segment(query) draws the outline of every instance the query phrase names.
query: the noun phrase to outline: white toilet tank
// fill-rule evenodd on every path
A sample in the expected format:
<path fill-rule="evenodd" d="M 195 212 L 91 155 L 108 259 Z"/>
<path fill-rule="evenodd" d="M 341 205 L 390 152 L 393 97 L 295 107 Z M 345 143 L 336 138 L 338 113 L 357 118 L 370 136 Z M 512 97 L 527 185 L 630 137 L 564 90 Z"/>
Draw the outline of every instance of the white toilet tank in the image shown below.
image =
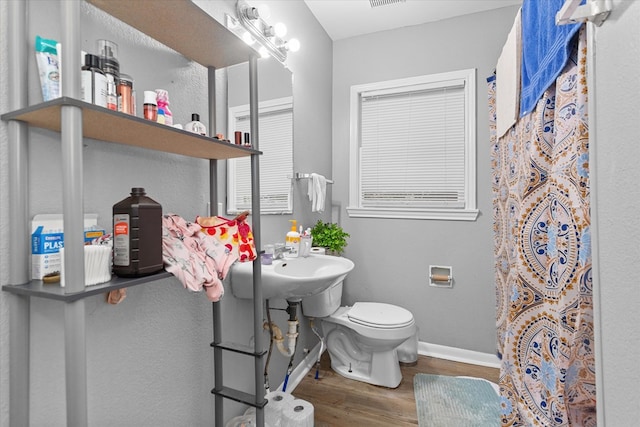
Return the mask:
<path fill-rule="evenodd" d="M 332 314 L 340 307 L 342 299 L 343 281 L 340 281 L 323 291 L 313 296 L 303 298 L 301 302 L 302 312 L 305 317 L 318 318 L 326 317 Z"/>

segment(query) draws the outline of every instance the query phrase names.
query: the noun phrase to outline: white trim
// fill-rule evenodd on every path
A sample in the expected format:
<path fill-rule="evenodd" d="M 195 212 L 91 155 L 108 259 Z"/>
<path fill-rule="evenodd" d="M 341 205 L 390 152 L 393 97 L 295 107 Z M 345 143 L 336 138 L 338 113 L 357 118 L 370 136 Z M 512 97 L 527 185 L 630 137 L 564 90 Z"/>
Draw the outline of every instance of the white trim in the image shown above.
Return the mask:
<path fill-rule="evenodd" d="M 292 109 L 293 97 L 284 97 L 281 98 L 263 101 L 259 103 L 259 114 L 263 114 L 268 112 L 285 110 L 286 109 Z M 244 105 L 230 107 L 229 110 L 228 125 L 229 129 L 233 129 L 237 118 L 240 117 L 250 116 L 250 108 L 248 103 Z"/>
<path fill-rule="evenodd" d="M 467 120 L 467 129 L 466 162 L 465 189 L 466 206 L 465 210 L 472 211 L 477 209 L 477 203 L 476 199 L 477 185 L 476 169 L 477 135 L 476 129 L 477 111 L 476 107 L 477 99 L 476 86 L 477 72 L 475 68 L 464 71 L 468 73 L 466 80 L 466 88 L 465 97 Z"/>
<path fill-rule="evenodd" d="M 418 344 L 418 354 L 420 355 L 459 362 L 500 369 L 500 361 L 496 355 L 469 350 L 428 343 L 420 341 Z M 313 368 L 319 358 L 320 354 L 321 343 L 318 343 L 295 368 L 289 378 L 287 391 L 292 393 L 305 377 Z M 282 390 L 284 381 L 279 385 L 278 390 Z"/>
<path fill-rule="evenodd" d="M 475 68 L 449 72 L 350 86 L 350 114 L 349 181 L 349 206 L 347 210 L 350 217 L 396 218 L 475 221 L 478 216 L 476 194 L 477 190 L 476 165 L 477 138 L 476 129 L 477 114 L 476 107 L 477 99 L 476 86 L 477 72 Z M 409 88 L 423 86 L 429 87 L 460 84 L 464 84 L 465 92 L 466 139 L 465 152 L 465 207 L 460 209 L 436 208 L 432 209 L 426 208 L 403 209 L 393 208 L 364 208 L 360 206 L 360 164 L 359 160 L 360 142 L 360 111 L 361 99 L 369 93 L 386 92 L 390 87 L 401 88 Z"/>
<path fill-rule="evenodd" d="M 289 376 L 286 392 L 292 393 L 310 371 L 317 362 L 320 355 L 321 344 L 319 341 L 317 344 L 296 367 Z M 277 390 L 282 390 L 284 383 L 284 381 L 279 385 Z"/>
<path fill-rule="evenodd" d="M 457 362 L 466 363 L 494 368 L 500 368 L 500 360 L 496 355 L 469 350 L 435 344 L 423 342 L 418 342 L 418 354 L 426 356 L 449 360 Z"/>
<path fill-rule="evenodd" d="M 591 210 L 591 232 L 592 276 L 593 322 L 595 357 L 594 363 L 595 367 L 597 398 L 596 403 L 597 425 L 605 426 L 606 397 L 604 379 L 603 344 L 602 334 L 603 334 L 601 288 L 602 284 L 601 277 L 600 248 L 600 216 L 595 208 Z M 596 52 L 595 23 L 588 23 L 586 27 L 587 31 L 587 82 L 588 104 L 588 126 L 590 130 L 588 138 L 589 146 L 590 206 L 594 207 L 598 206 L 599 194 L 598 142 L 596 136 L 596 130 L 598 125 L 597 112 L 596 62 L 595 58 Z"/>
<path fill-rule="evenodd" d="M 234 214 L 240 212 L 235 203 L 236 197 L 236 159 L 227 159 L 227 213 Z M 265 114 L 271 112 L 278 112 L 293 109 L 293 96 L 263 101 L 259 103 L 259 115 Z M 234 129 L 238 118 L 250 117 L 250 109 L 248 104 L 238 106 L 229 107 L 228 112 L 228 125 L 227 129 Z M 293 213 L 293 196 L 291 187 L 289 191 L 289 197 L 286 209 L 281 209 L 275 210 L 262 205 L 261 210 L 261 214 L 266 215 L 276 215 L 289 214 Z"/>
<path fill-rule="evenodd" d="M 394 218 L 400 219 L 418 219 L 474 221 L 478 218 L 479 210 L 475 209 L 412 209 L 374 208 L 369 208 L 347 207 L 346 209 L 350 217 Z"/>
<path fill-rule="evenodd" d="M 453 88 L 458 87 L 463 88 L 465 84 L 465 78 L 443 78 L 429 79 L 429 81 L 424 83 L 417 83 L 413 84 L 410 82 L 419 79 L 415 77 L 406 80 L 408 83 L 404 84 L 405 80 L 396 80 L 389 82 L 385 82 L 384 87 L 380 89 L 362 90 L 360 92 L 362 98 L 367 98 L 380 96 L 397 94 L 401 86 L 406 91 L 425 91 L 437 89 L 441 89 L 444 81 L 447 81 L 447 87 Z M 382 86 L 382 83 L 374 83 L 369 86 Z M 393 82 L 400 82 L 397 86 Z M 448 73 L 444 73 L 440 75 L 443 76 Z M 394 86 L 390 88 L 387 86 Z"/>

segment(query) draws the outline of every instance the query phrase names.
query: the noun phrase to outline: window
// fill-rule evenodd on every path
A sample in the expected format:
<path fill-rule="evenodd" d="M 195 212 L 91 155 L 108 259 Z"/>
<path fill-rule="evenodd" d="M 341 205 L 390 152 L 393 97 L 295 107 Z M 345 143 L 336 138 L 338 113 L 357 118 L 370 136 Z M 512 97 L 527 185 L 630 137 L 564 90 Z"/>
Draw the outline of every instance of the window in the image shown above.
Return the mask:
<path fill-rule="evenodd" d="M 292 189 L 291 178 L 293 174 L 293 120 L 292 98 L 288 97 L 259 103 L 259 150 L 263 153 L 260 157 L 260 201 L 262 214 L 275 214 L 292 213 Z M 247 210 L 251 210 L 251 167 L 250 158 L 240 158 L 227 160 L 227 191 L 228 213 L 233 214 Z M 250 124 L 249 105 L 230 108 L 229 113 L 229 134 L 235 131 L 250 132 Z"/>
<path fill-rule="evenodd" d="M 475 69 L 361 85 L 351 87 L 350 185 L 348 213 L 353 217 L 367 217 L 472 220 L 477 219 L 475 177 Z"/>

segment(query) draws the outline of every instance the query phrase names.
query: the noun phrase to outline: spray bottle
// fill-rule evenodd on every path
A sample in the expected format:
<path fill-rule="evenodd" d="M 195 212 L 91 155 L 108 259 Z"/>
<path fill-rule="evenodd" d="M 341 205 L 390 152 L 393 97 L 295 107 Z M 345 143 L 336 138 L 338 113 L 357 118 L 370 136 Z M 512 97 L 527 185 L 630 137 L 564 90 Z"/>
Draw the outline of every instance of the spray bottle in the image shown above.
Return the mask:
<path fill-rule="evenodd" d="M 158 109 L 162 109 L 164 113 L 164 123 L 171 126 L 173 125 L 173 120 L 172 113 L 169 108 L 169 98 L 168 91 L 163 89 L 156 89 L 155 91 L 157 95 L 156 97 L 157 101 L 157 105 Z"/>

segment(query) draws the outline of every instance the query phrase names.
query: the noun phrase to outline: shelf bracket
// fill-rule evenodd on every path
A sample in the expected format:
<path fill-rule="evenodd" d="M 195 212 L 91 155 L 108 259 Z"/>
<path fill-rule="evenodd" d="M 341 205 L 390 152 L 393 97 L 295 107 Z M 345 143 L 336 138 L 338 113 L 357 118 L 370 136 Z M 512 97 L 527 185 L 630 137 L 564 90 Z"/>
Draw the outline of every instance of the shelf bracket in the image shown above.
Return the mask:
<path fill-rule="evenodd" d="M 586 4 L 580 6 L 581 0 L 566 0 L 563 6 L 556 15 L 556 25 L 562 25 L 580 23 L 588 21 L 592 22 L 597 26 L 601 26 L 603 22 L 607 19 L 612 9 L 612 4 L 611 0 L 587 0 Z"/>

